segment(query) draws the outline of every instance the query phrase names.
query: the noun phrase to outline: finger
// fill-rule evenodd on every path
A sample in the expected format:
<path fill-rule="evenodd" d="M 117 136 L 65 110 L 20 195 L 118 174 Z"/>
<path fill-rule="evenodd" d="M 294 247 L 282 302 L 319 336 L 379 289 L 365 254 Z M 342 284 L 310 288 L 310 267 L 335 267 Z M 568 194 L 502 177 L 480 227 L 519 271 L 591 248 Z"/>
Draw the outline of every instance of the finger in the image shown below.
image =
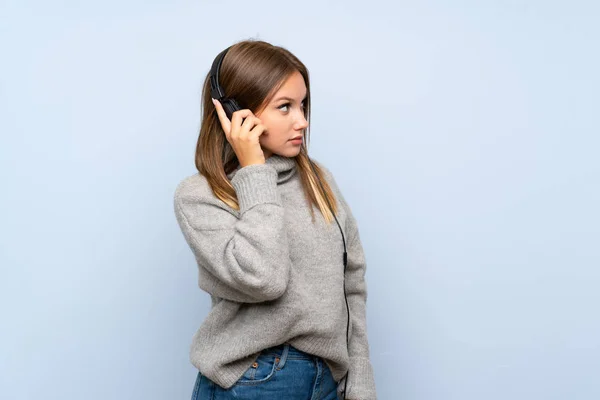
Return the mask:
<path fill-rule="evenodd" d="M 250 131 L 250 135 L 257 137 L 259 137 L 265 132 L 266 128 L 265 126 L 259 123 Z"/>
<path fill-rule="evenodd" d="M 227 136 L 230 134 L 231 128 L 231 121 L 229 120 L 223 107 L 219 101 L 213 98 L 212 97 L 212 101 L 215 106 L 216 111 L 221 124 L 224 131 Z"/>
<path fill-rule="evenodd" d="M 241 134 L 242 133 L 246 133 L 250 131 L 254 126 L 261 123 L 260 119 L 254 116 L 248 116 L 242 124 Z"/>
<path fill-rule="evenodd" d="M 249 116 L 253 116 L 252 112 L 248 109 L 243 109 L 241 110 L 236 111 L 232 114 L 231 127 L 231 134 L 237 136 L 238 136 L 241 130 L 242 120 L 244 118 L 248 118 Z"/>

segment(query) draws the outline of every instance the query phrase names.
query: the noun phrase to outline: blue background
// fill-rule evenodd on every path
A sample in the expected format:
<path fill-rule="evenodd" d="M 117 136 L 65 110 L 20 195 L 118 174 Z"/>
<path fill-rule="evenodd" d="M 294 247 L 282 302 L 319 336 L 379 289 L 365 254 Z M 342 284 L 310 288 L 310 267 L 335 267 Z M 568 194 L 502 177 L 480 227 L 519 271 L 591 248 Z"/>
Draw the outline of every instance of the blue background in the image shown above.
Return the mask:
<path fill-rule="evenodd" d="M 210 308 L 210 297 L 197 287 L 196 263 L 177 225 L 173 211 L 173 191 L 181 179 L 195 172 L 193 159 L 200 119 L 200 87 L 216 54 L 238 40 L 257 38 L 288 48 L 308 66 L 311 75 L 312 111 L 310 153 L 334 174 L 357 219 L 368 263 L 368 331 L 379 399 L 415 400 L 600 399 L 600 248 L 599 77 L 600 5 L 591 1 L 377 1 L 231 2 L 153 1 L 4 1 L 0 5 L 0 172 L 2 192 L 0 199 L 0 399 L 188 399 L 197 373 L 187 359 L 191 338 Z"/>

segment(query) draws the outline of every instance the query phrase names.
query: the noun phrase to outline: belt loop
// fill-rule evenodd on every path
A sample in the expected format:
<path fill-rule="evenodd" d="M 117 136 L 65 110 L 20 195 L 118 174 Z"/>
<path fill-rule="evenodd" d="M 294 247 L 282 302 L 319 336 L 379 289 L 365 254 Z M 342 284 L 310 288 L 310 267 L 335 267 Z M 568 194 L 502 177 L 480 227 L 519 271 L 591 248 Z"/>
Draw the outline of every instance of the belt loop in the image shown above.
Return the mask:
<path fill-rule="evenodd" d="M 276 364 L 276 368 L 279 370 L 281 370 L 284 366 L 285 365 L 289 350 L 290 345 L 288 343 L 284 343 L 284 345 L 282 353 L 278 363 Z"/>

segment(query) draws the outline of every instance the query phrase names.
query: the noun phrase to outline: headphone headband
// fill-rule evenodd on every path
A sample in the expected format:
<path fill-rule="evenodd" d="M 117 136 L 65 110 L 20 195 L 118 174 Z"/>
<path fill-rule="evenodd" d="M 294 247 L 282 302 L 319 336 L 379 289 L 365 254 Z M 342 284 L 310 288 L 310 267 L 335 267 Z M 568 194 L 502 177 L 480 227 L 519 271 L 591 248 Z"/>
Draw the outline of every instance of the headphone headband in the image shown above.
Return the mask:
<path fill-rule="evenodd" d="M 211 69 L 210 75 L 211 93 L 212 97 L 218 100 L 220 100 L 225 97 L 223 90 L 220 86 L 218 81 L 220 70 L 221 65 L 224 57 L 230 48 L 230 46 L 217 55 L 212 64 Z"/>
<path fill-rule="evenodd" d="M 224 91 L 220 85 L 219 82 L 220 67 L 224 58 L 231 46 L 229 46 L 217 55 L 212 64 L 210 74 L 211 96 L 219 101 L 223 107 L 228 118 L 231 119 L 234 112 L 242 109 L 241 108 L 235 99 L 225 97 Z"/>

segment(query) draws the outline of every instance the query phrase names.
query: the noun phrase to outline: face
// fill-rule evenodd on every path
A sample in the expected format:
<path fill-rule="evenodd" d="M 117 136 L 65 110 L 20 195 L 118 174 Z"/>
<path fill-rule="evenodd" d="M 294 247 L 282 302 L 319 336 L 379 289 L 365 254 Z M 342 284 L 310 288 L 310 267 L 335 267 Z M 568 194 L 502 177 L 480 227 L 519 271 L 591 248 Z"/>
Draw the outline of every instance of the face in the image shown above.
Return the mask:
<path fill-rule="evenodd" d="M 262 123 L 265 127 L 265 130 L 259 139 L 265 158 L 269 157 L 274 153 L 286 157 L 296 157 L 300 152 L 302 142 L 298 143 L 289 140 L 301 134 L 304 141 L 305 128 L 309 125 L 304 116 L 304 99 L 308 93 L 302 75 L 297 70 L 288 78 L 276 93 L 270 103 L 256 116 L 261 119 Z"/>

